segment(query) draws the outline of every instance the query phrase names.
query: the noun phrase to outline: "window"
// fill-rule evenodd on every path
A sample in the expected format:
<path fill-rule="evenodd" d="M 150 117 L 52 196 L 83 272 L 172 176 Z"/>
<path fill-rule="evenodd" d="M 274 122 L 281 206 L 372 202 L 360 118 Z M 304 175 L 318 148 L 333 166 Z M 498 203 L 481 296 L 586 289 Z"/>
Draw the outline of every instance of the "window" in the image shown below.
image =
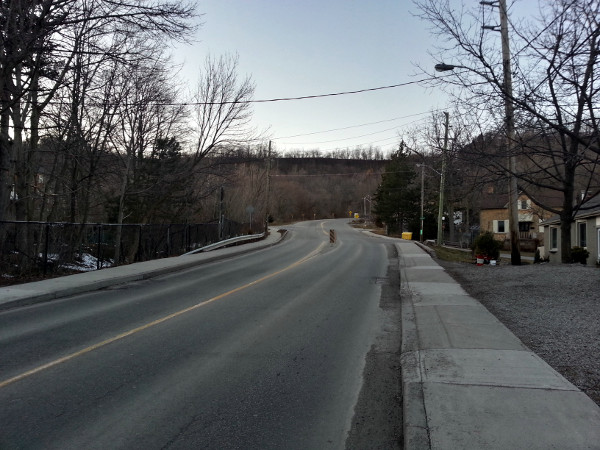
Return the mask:
<path fill-rule="evenodd" d="M 554 250 L 558 249 L 558 228 L 554 227 L 553 227 L 551 228 L 550 229 L 550 248 Z"/>
<path fill-rule="evenodd" d="M 525 210 L 529 209 L 530 205 L 530 201 L 528 200 L 519 200 L 518 205 L 518 209 Z"/>
<path fill-rule="evenodd" d="M 493 223 L 493 231 L 496 233 L 506 233 L 508 229 L 508 220 L 494 220 Z"/>
<path fill-rule="evenodd" d="M 587 247 L 586 226 L 587 224 L 584 222 L 580 222 L 577 224 L 578 236 L 578 245 L 583 248 Z"/>
<path fill-rule="evenodd" d="M 532 222 L 519 222 L 519 231 L 522 232 L 528 232 L 530 231 Z"/>

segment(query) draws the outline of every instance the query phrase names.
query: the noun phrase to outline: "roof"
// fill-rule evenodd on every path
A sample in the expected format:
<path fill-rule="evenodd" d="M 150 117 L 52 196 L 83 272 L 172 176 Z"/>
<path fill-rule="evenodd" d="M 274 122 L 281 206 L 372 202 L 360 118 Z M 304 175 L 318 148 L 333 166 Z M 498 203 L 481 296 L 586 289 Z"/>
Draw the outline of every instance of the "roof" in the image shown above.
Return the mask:
<path fill-rule="evenodd" d="M 596 195 L 596 196 L 586 201 L 576 214 L 574 220 L 598 217 L 600 216 L 600 195 Z M 560 218 L 557 214 L 544 221 L 543 220 L 543 224 L 555 224 L 560 222 Z"/>
<path fill-rule="evenodd" d="M 501 194 L 491 193 L 493 194 L 486 193 L 482 193 L 480 200 L 480 207 L 482 210 L 493 209 L 506 209 L 508 202 L 508 194 L 505 193 Z"/>
<path fill-rule="evenodd" d="M 509 197 L 507 192 L 499 193 L 493 193 L 483 192 L 480 197 L 480 207 L 482 210 L 491 209 L 507 209 Z M 531 195 L 524 194 L 520 190 L 519 195 L 524 195 L 528 198 L 537 200 L 537 201 L 554 208 L 562 208 L 562 200 L 563 196 L 562 193 L 554 190 L 541 190 L 537 192 L 531 192 Z"/>

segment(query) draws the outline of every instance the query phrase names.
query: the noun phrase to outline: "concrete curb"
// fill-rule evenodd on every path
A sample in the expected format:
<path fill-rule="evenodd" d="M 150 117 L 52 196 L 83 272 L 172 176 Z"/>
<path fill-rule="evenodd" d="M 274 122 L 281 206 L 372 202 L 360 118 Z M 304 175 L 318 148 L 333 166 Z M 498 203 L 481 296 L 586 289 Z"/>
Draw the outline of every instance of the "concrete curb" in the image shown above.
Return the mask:
<path fill-rule="evenodd" d="M 420 246 L 401 241 L 397 243 L 402 314 L 401 374 L 402 381 L 404 449 L 459 449 L 474 448 L 497 449 L 600 448 L 600 407 L 529 349 L 489 311 L 462 289 Z"/>
<path fill-rule="evenodd" d="M 402 322 L 401 327 L 402 332 L 401 351 L 401 370 L 403 409 L 403 426 L 404 448 L 409 449 L 430 449 L 431 445 L 423 392 L 423 382 L 407 382 L 419 377 L 419 361 L 418 344 L 419 340 L 412 295 L 409 285 L 402 253 L 398 250 L 398 259 L 400 278 L 401 318 Z"/>

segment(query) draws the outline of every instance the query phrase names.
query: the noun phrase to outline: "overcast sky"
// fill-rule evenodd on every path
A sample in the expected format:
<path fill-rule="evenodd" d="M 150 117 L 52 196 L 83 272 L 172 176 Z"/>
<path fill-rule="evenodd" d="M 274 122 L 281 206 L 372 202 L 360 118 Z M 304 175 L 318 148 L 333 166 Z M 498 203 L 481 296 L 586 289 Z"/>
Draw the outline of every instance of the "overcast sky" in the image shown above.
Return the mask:
<path fill-rule="evenodd" d="M 413 15 L 415 8 L 409 0 L 198 0 L 198 7 L 203 23 L 196 35 L 197 42 L 193 46 L 179 47 L 175 53 L 175 61 L 184 62 L 183 77 L 194 83 L 207 55 L 238 54 L 240 79 L 249 74 L 256 85 L 255 100 L 324 94 L 358 90 L 414 82 L 421 78 L 415 65 L 434 66 L 427 52 L 434 44 L 426 25 Z M 325 98 L 260 104 L 254 104 L 254 125 L 261 130 L 268 129 L 275 148 L 280 151 L 317 148 L 323 151 L 373 145 L 387 152 L 398 145 L 398 135 L 402 130 L 429 119 L 433 110 L 441 111 L 448 106 L 442 92 L 423 89 L 415 83 L 391 89 Z M 344 128 L 338 131 L 323 131 Z"/>

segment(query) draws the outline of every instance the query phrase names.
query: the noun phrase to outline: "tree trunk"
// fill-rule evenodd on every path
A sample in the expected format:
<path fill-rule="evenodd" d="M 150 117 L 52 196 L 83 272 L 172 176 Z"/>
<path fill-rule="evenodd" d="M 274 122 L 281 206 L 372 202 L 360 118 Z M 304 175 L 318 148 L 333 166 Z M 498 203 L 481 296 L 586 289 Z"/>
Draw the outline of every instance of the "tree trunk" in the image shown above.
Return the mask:
<path fill-rule="evenodd" d="M 129 174 L 133 158 L 130 155 L 128 150 L 126 165 L 120 189 L 117 223 L 118 224 L 115 239 L 114 266 L 119 265 L 121 256 L 122 225 L 124 218 L 125 198 L 129 181 Z"/>
<path fill-rule="evenodd" d="M 560 244 L 561 252 L 561 263 L 572 263 L 571 252 L 571 232 L 572 220 L 570 214 L 561 214 L 561 246 Z"/>
<path fill-rule="evenodd" d="M 0 220 L 14 220 L 14 214 L 11 207 L 11 193 L 13 189 L 14 177 L 14 171 L 12 153 L 13 149 L 12 140 L 9 133 L 10 118 L 9 97 L 7 88 L 3 82 L 0 86 L 0 94 L 2 98 L 0 105 Z M 3 80 L 6 75 L 2 74 Z M 0 239 L 1 243 L 5 239 Z"/>

